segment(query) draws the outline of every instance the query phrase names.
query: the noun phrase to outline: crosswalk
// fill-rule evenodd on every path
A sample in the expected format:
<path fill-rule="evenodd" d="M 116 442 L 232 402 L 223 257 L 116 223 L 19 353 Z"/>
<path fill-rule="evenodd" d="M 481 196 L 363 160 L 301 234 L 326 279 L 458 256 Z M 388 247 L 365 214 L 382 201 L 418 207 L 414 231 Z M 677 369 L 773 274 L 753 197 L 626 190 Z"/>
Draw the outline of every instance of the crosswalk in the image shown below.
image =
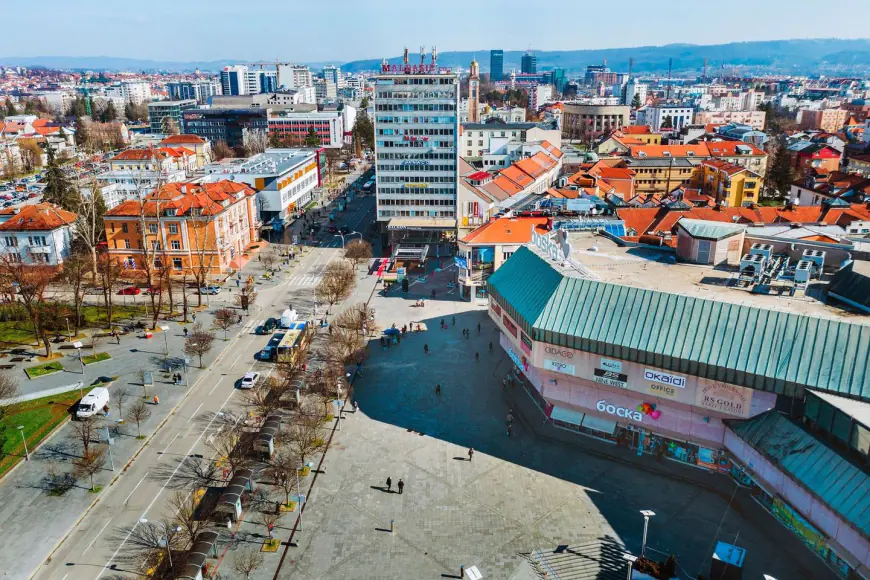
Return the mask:
<path fill-rule="evenodd" d="M 316 286 L 322 275 L 305 275 L 301 274 L 299 275 L 292 275 L 286 279 L 286 283 L 288 286 L 305 287 L 312 287 Z"/>

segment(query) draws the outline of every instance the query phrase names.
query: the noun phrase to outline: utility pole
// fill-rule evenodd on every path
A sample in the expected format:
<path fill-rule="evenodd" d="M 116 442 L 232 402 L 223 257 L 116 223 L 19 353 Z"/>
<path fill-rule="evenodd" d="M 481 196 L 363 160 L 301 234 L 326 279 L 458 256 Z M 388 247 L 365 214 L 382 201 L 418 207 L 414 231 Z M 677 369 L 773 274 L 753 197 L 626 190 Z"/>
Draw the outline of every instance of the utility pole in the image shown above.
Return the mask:
<path fill-rule="evenodd" d="M 669 58 L 668 72 L 667 83 L 667 93 L 666 100 L 668 101 L 670 100 L 671 90 L 672 66 L 673 59 Z"/>

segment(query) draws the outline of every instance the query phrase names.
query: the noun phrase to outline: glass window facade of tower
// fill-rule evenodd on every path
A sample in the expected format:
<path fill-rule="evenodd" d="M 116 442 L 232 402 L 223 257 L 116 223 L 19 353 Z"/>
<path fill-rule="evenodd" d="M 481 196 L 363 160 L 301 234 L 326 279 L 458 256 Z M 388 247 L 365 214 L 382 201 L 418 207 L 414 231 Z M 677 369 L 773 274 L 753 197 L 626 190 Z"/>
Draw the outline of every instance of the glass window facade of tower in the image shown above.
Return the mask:
<path fill-rule="evenodd" d="M 455 237 L 458 178 L 459 101 L 460 97 L 459 75 L 449 69 L 428 64 L 414 65 L 393 65 L 383 64 L 381 73 L 376 77 L 375 114 L 377 217 L 383 231 L 390 231 L 390 244 L 434 245 L 432 253 L 443 255 L 447 248 L 448 231 Z"/>

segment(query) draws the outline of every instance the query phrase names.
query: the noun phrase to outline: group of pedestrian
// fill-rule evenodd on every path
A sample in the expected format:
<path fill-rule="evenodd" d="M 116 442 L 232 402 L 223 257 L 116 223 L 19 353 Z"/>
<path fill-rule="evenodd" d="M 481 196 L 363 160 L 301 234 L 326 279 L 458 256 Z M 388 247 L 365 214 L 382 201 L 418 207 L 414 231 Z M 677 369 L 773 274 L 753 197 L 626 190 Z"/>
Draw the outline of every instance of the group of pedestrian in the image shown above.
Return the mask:
<path fill-rule="evenodd" d="M 401 494 L 403 493 L 404 485 L 405 485 L 402 479 L 400 478 L 397 483 L 398 493 Z M 392 479 L 388 476 L 386 480 L 386 486 L 388 492 L 392 493 Z"/>
<path fill-rule="evenodd" d="M 173 373 L 172 377 L 173 379 L 173 384 L 178 385 L 182 384 L 183 380 L 183 377 L 181 373 Z"/>
<path fill-rule="evenodd" d="M 507 436 L 511 437 L 512 433 L 512 426 L 514 417 L 513 414 L 513 409 L 511 408 L 506 418 L 507 430 Z"/>

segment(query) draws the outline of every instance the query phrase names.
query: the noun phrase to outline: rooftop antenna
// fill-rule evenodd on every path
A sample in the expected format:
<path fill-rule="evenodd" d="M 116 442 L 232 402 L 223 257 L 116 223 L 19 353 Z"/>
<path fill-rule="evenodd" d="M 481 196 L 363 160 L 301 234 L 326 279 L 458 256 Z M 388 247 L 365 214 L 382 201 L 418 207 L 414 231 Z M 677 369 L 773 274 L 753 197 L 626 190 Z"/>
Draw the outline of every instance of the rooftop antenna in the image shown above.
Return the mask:
<path fill-rule="evenodd" d="M 435 66 L 437 65 L 437 58 L 438 56 L 437 47 L 433 46 L 432 51 L 432 65 Z"/>
<path fill-rule="evenodd" d="M 668 76 L 667 95 L 666 100 L 670 100 L 671 90 L 671 86 L 672 62 L 672 58 L 669 58 L 668 72 Z"/>
<path fill-rule="evenodd" d="M 425 46 L 421 45 L 420 48 L 420 63 L 421 65 L 425 64 Z"/>
<path fill-rule="evenodd" d="M 407 47 L 404 48 L 403 61 L 403 63 L 406 67 L 409 63 L 409 52 Z"/>

